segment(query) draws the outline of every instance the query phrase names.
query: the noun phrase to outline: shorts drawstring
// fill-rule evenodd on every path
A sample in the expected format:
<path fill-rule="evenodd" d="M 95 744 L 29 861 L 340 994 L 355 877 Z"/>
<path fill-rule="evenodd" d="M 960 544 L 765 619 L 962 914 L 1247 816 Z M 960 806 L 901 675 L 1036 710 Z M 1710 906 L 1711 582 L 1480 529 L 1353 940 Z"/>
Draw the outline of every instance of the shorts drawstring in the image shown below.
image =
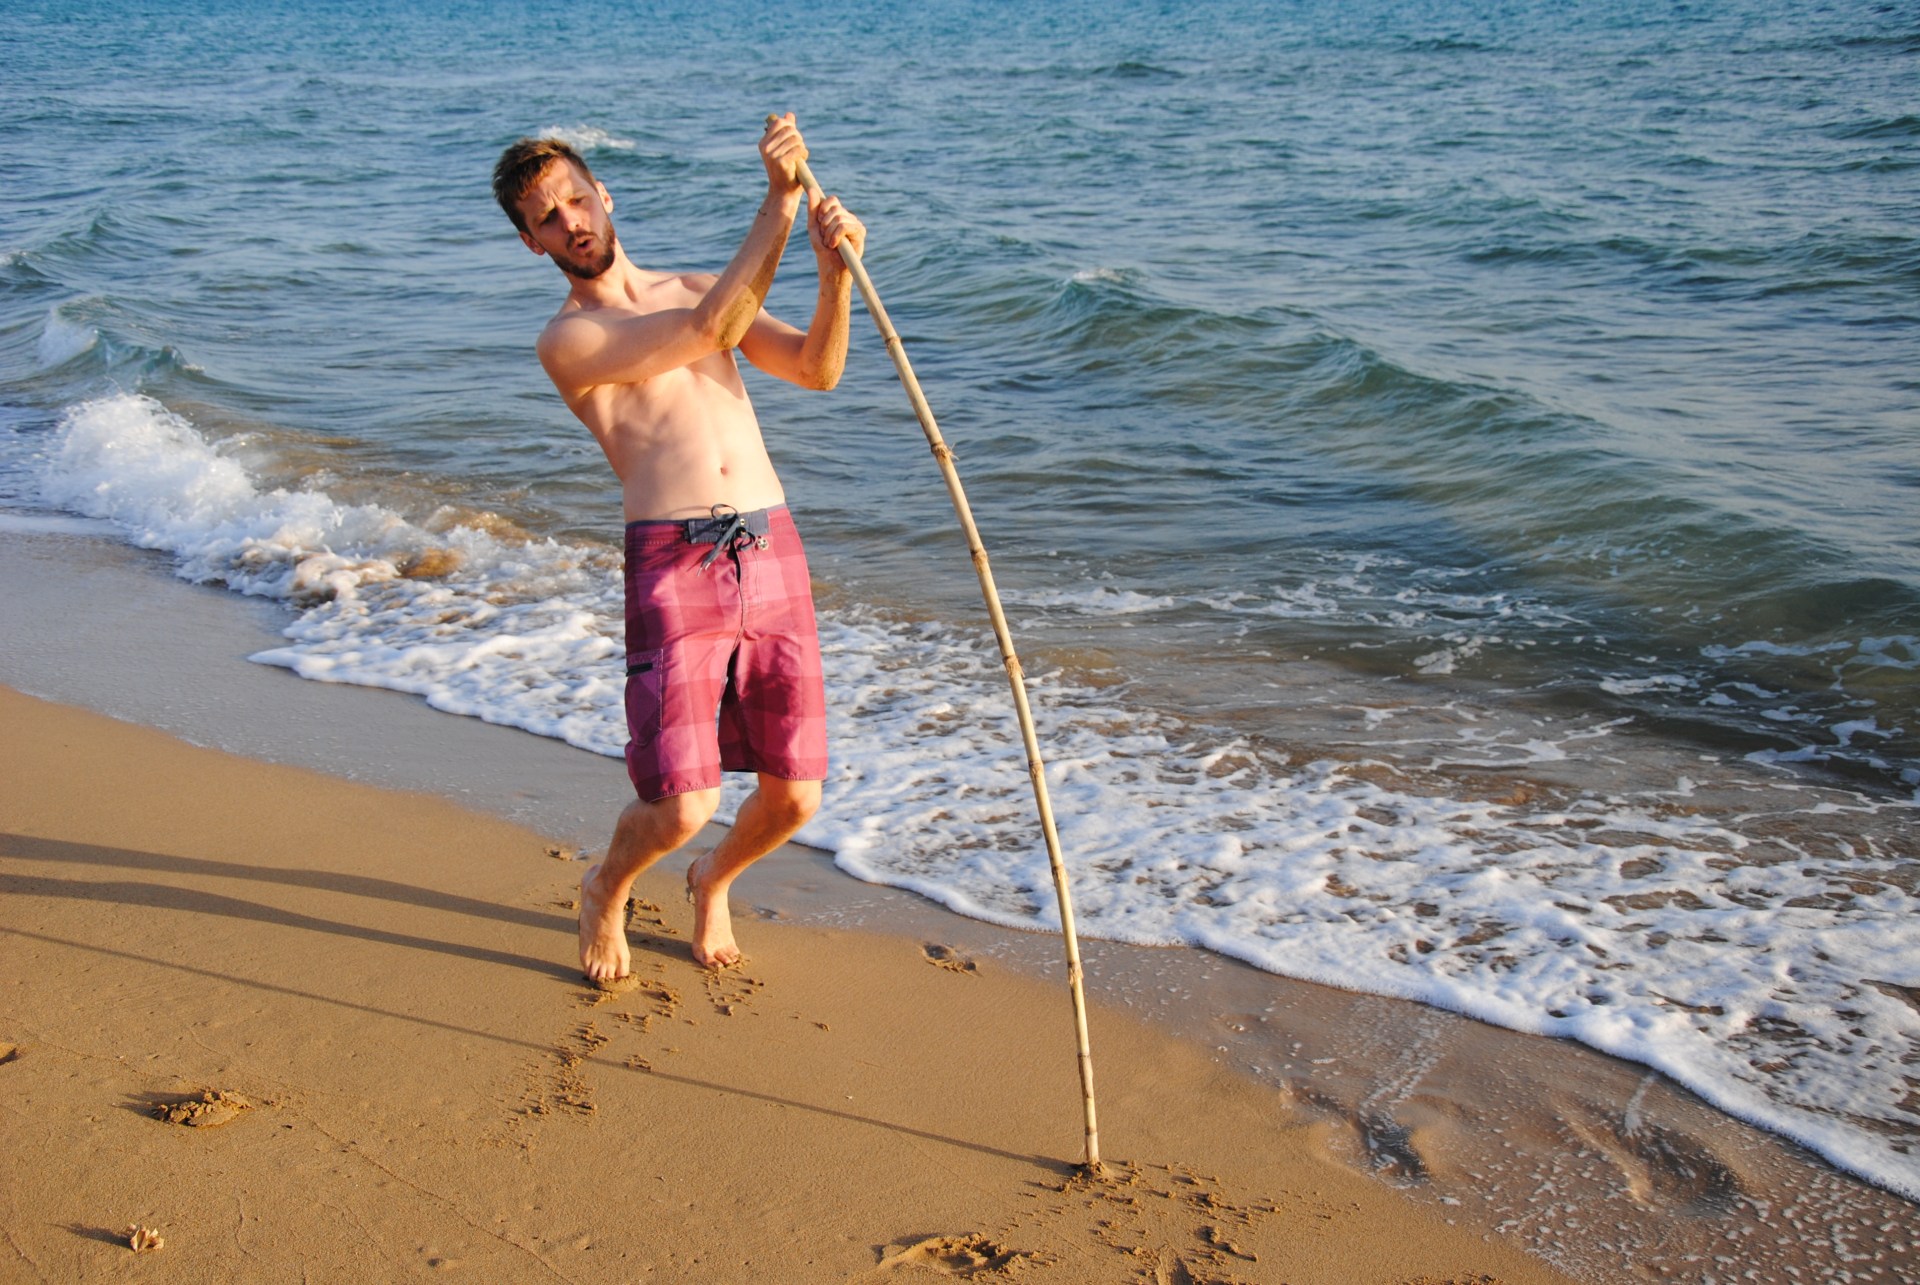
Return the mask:
<path fill-rule="evenodd" d="M 699 564 L 699 569 L 704 572 L 718 559 L 722 552 L 734 552 L 750 543 L 763 550 L 770 548 L 766 509 L 743 514 L 723 503 L 711 506 L 709 519 L 690 519 L 686 524 L 686 535 L 690 543 L 713 543 L 715 547 Z"/>

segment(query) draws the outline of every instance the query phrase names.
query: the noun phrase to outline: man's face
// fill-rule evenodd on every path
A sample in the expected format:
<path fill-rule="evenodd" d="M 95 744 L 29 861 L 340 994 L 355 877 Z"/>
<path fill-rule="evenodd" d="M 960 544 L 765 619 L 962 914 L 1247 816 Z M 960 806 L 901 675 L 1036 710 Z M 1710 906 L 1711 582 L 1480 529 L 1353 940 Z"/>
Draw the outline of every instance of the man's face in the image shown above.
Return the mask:
<path fill-rule="evenodd" d="M 567 161 L 550 162 L 518 205 L 528 230 L 519 235 L 532 252 L 551 256 L 562 270 L 577 278 L 591 280 L 605 273 L 614 264 L 617 241 L 610 218 L 613 202 L 605 188 Z"/>

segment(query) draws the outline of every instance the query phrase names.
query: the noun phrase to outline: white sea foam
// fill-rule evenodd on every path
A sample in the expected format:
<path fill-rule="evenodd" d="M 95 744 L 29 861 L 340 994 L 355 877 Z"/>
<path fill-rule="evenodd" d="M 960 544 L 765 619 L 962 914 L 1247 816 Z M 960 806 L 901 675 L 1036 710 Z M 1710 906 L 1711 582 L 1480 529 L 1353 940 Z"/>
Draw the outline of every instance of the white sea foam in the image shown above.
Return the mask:
<path fill-rule="evenodd" d="M 1714 645 L 1701 648 L 1701 654 L 1708 659 L 1722 660 L 1742 657 L 1821 658 L 1834 666 L 1837 672 L 1852 666 L 1906 670 L 1920 669 L 1920 638 L 1912 635 L 1895 635 L 1884 637 L 1866 637 L 1855 641 L 1839 640 L 1807 645 L 1784 645 L 1765 640 L 1754 640 L 1735 646 Z"/>
<path fill-rule="evenodd" d="M 596 150 L 633 151 L 637 145 L 634 141 L 614 135 L 603 129 L 589 125 L 562 126 L 553 124 L 536 132 L 537 137 L 557 139 L 583 155 Z"/>
<path fill-rule="evenodd" d="M 1436 1004 L 1511 1028 L 1573 1038 L 1660 1069 L 1727 1110 L 1795 1138 L 1862 1176 L 1920 1199 L 1920 1161 L 1898 1150 L 1910 1052 L 1920 1041 L 1920 903 L 1901 881 L 1902 854 L 1868 848 L 1841 859 L 1795 851 L 1776 835 L 1764 846 L 1727 824 L 1616 800 L 1591 800 L 1557 810 L 1400 793 L 1330 761 L 1296 765 L 1252 742 L 1164 716 L 1056 672 L 1029 676 L 1083 932 L 1119 940 L 1205 947 L 1279 973 Z M 171 552 L 184 576 L 285 599 L 300 608 L 283 645 L 256 657 L 309 677 L 412 691 L 443 709 L 525 728 L 609 755 L 621 748 L 620 594 L 614 550 L 546 541 L 520 543 L 310 491 L 263 490 L 237 461 L 152 400 L 118 395 L 72 409 L 43 478 L 48 499 L 117 525 L 139 544 Z M 858 607 L 822 615 L 835 760 L 824 810 L 803 834 L 857 877 L 913 889 L 968 915 L 1024 927 L 1058 922 L 1000 662 L 976 635 Z M 1565 739 L 1478 744 L 1467 736 L 1463 761 L 1545 761 L 1566 754 Z M 1102 612 L 1131 609 L 1125 591 L 1095 587 L 1056 595 L 1060 608 Z M 1834 727 L 1840 740 L 1873 736 L 1876 726 Z M 1905 659 L 1895 643 L 1848 653 Z M 1444 650 L 1456 655 L 1480 636 L 1459 635 Z"/>
<path fill-rule="evenodd" d="M 1464 633 L 1454 633 L 1445 636 L 1444 640 L 1447 645 L 1416 658 L 1414 663 L 1420 673 L 1432 676 L 1452 674 L 1459 662 L 1477 655 L 1488 642 L 1498 640 L 1484 635 L 1471 635 Z"/>
<path fill-rule="evenodd" d="M 1602 680 L 1599 685 L 1605 691 L 1611 694 L 1625 696 L 1651 692 L 1684 690 L 1698 685 L 1693 680 L 1683 675 L 1673 674 L 1661 674 L 1635 678 L 1610 678 Z"/>
<path fill-rule="evenodd" d="M 1009 589 L 1001 591 L 1002 601 L 1014 605 L 1070 610 L 1085 615 L 1117 616 L 1167 610 L 1176 604 L 1174 598 L 1157 595 L 1144 595 L 1135 591 L 1095 585 L 1079 588 L 1032 591 Z"/>
<path fill-rule="evenodd" d="M 251 594 L 286 599 L 306 608 L 287 631 L 292 644 L 255 657 L 315 679 L 379 686 L 421 695 L 438 708 L 519 726 L 606 754 L 620 751 L 620 670 L 607 659 L 618 655 L 618 589 L 611 553 L 546 542 L 516 546 L 470 526 L 436 533 L 379 506 L 341 505 L 321 491 L 258 490 L 239 463 L 206 442 L 190 425 L 146 398 L 118 396 L 84 404 L 69 414 L 44 487 L 47 499 L 117 523 L 137 544 L 173 553 L 182 576 Z M 447 569 L 433 578 L 408 578 L 405 572 L 430 556 Z"/>
<path fill-rule="evenodd" d="M 1885 738 L 1890 736 L 1894 733 L 1879 727 L 1876 719 L 1868 718 L 1840 722 L 1831 726 L 1829 730 L 1834 737 L 1837 744 L 1844 747 L 1851 747 L 1855 736 L 1869 736 Z"/>
<path fill-rule="evenodd" d="M 1135 284 L 1143 280 L 1141 275 L 1136 269 L 1111 267 L 1099 267 L 1076 270 L 1072 275 L 1071 280 L 1076 283 L 1087 284 Z"/>

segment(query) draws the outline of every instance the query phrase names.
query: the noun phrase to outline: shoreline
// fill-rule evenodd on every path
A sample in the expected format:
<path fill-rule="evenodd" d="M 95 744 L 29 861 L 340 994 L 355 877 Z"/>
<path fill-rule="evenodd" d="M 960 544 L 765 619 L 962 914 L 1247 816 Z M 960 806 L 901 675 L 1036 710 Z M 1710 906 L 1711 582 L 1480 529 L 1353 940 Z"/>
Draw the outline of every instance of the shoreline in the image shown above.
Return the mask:
<path fill-rule="evenodd" d="M 1036 680 L 1062 842 L 1078 858 L 1077 918 L 1087 936 L 1212 950 L 1275 973 L 1444 1007 L 1514 1030 L 1561 1036 L 1657 1068 L 1737 1117 L 1797 1141 L 1872 1184 L 1920 1200 L 1904 1055 L 1916 1034 L 1906 947 L 1915 892 L 1904 855 L 1912 805 L 1812 787 L 1790 768 L 1743 765 L 1617 710 L 1596 716 L 1570 673 L 1571 721 L 1544 717 L 1526 686 L 1502 696 L 1469 679 L 1322 690 L 1320 660 L 1302 669 L 1289 644 L 1254 687 L 1292 723 L 1242 735 L 1206 725 L 1040 651 Z M 624 738 L 618 674 L 618 576 L 606 545 L 535 540 L 483 513 L 420 515 L 409 500 L 342 507 L 341 488 L 303 463 L 271 493 L 234 468 L 258 447 L 234 438 L 222 449 L 157 401 L 124 395 L 75 408 L 42 495 L 136 532 L 212 583 L 294 605 L 294 614 L 270 613 L 288 646 L 262 632 L 234 650 L 309 677 L 414 693 L 436 708 L 520 727 L 616 758 Z M 919 891 L 962 913 L 1025 929 L 1053 920 L 1000 666 L 957 621 L 895 619 L 886 596 L 821 612 L 833 758 L 820 812 L 802 832 L 853 877 Z M 483 807 L 514 807 L 545 768 L 474 778 L 505 751 L 454 752 L 422 721 L 418 758 Z M 301 744 L 332 720 L 333 770 L 367 774 L 364 730 L 383 721 L 380 701 L 305 701 Z M 612 801 L 595 786 L 567 816 L 511 814 L 593 845 Z M 278 688 L 254 680 L 269 714 L 248 710 L 269 758 L 284 755 Z M 416 580 L 402 571 L 444 545 L 457 564 Z M 224 499 L 207 512 L 179 507 L 205 484 Z M 217 722 L 203 739 L 252 753 Z M 1205 630 L 1167 655 L 1208 653 Z M 1846 739 L 1876 727 L 1864 716 L 1835 731 Z M 217 673 L 191 690 L 226 690 Z"/>
<path fill-rule="evenodd" d="M 1583 1280 L 1612 1280 L 1623 1255 L 1656 1280 L 1661 1268 L 1686 1276 L 1727 1251 L 1728 1237 L 1756 1253 L 1727 1279 L 1758 1264 L 1871 1280 L 1884 1263 L 1913 1265 L 1920 1253 L 1878 1227 L 1911 1217 L 1911 1205 L 1843 1175 L 1790 1144 L 1727 1118 L 1653 1072 L 1564 1042 L 1514 1034 L 1431 1008 L 1292 981 L 1198 951 L 1085 942 L 1090 998 L 1118 1021 L 1142 1020 L 1261 1096 L 1267 1126 L 1312 1131 L 1321 1157 L 1407 1207 L 1489 1228 Z M 279 607 L 172 580 L 160 557 L 69 532 L 0 540 L 0 583 L 14 592 L 0 681 L 74 702 L 80 690 L 119 716 L 242 753 L 437 794 L 523 823 L 564 843 L 596 848 L 626 789 L 616 763 L 526 734 L 445 715 L 385 692 L 312 683 L 243 659 L 270 638 Z M 1058 983 L 1057 938 L 969 921 L 908 893 L 856 883 L 816 852 L 790 847 L 759 865 L 736 894 L 748 951 L 763 922 L 785 931 L 883 933 L 898 945 L 941 946 L 997 974 Z M 1064 1004 L 1049 990 L 1041 1030 L 1061 1026 L 1057 1073 L 1029 1078 L 1071 1093 Z M 1856 1260 L 1813 1240 L 1836 1223 L 1868 1256 Z M 1103 1093 L 1103 1137 L 1111 1154 L 1140 1154 L 1117 1140 L 1125 1133 Z M 1100 1020 L 1093 1031 L 1097 1077 L 1109 1059 Z M 140 639 L 137 678 L 119 639 Z"/>

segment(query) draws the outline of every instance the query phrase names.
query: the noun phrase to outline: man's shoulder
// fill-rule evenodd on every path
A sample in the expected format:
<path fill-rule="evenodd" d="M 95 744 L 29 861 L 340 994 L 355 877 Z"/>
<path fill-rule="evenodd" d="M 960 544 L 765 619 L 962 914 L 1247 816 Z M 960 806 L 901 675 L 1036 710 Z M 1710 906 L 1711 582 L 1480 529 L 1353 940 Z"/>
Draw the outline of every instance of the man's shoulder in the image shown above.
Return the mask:
<path fill-rule="evenodd" d="M 536 349 L 544 356 L 571 333 L 583 327 L 596 327 L 597 323 L 588 311 L 582 309 L 570 299 L 546 322 L 536 341 Z"/>

